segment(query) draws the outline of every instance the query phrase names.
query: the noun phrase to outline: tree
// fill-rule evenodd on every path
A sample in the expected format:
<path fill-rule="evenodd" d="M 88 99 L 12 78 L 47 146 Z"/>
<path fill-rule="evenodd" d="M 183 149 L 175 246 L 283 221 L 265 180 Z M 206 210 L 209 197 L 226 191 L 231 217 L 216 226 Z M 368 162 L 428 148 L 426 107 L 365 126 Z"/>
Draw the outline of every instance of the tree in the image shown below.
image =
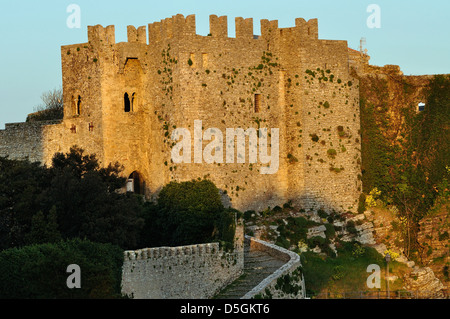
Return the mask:
<path fill-rule="evenodd" d="M 144 211 L 146 222 L 143 233 L 141 246 L 161 246 L 163 245 L 174 246 L 205 243 L 213 241 L 221 241 L 229 243 L 233 241 L 235 228 L 234 222 L 234 218 L 236 211 L 225 209 L 222 203 L 218 188 L 209 180 L 193 180 L 185 182 L 172 182 L 165 186 L 160 192 L 157 204 L 152 203 L 148 203 Z"/>
<path fill-rule="evenodd" d="M 25 237 L 25 242 L 28 244 L 34 244 L 53 243 L 57 242 L 61 240 L 61 235 L 58 229 L 57 216 L 57 211 L 54 205 L 47 216 L 41 211 L 40 211 L 32 217 L 31 225 L 31 229 L 29 233 Z"/>
<path fill-rule="evenodd" d="M 95 242 L 112 243 L 126 249 L 136 248 L 139 233 L 144 221 L 139 216 L 142 205 L 139 198 L 133 194 L 119 194 L 116 190 L 124 186 L 126 180 L 120 174 L 123 168 L 117 163 L 101 169 L 95 155 L 85 155 L 83 149 L 73 146 L 67 154 L 58 153 L 54 156 L 50 170 L 51 176 L 50 184 L 46 191 L 43 201 L 48 210 L 55 205 L 58 212 L 58 222 L 63 238 L 86 238 Z"/>
<path fill-rule="evenodd" d="M 123 260 L 123 250 L 115 245 L 95 243 L 87 240 L 74 239 L 72 240 L 6 249 L 0 252 L 0 298 L 6 299 L 101 299 L 122 298 L 121 289 L 121 280 Z M 66 273 L 67 265 L 76 264 L 81 268 L 81 287 L 77 289 L 68 289 L 66 281 L 70 273 Z"/>
<path fill-rule="evenodd" d="M 34 243 L 53 242 L 59 239 L 83 238 L 102 243 L 112 243 L 126 249 L 137 248 L 138 239 L 144 220 L 140 217 L 142 206 L 140 198 L 133 194 L 119 194 L 116 190 L 125 185 L 125 178 L 120 177 L 122 167 L 117 163 L 101 169 L 95 155 L 86 155 L 81 148 L 73 147 L 68 154 L 59 153 L 54 156 L 52 167 L 48 168 L 27 161 L 9 160 L 5 158 L 0 158 L 0 250 L 12 247 L 19 247 Z"/>
<path fill-rule="evenodd" d="M 46 188 L 49 177 L 49 172 L 37 163 L 31 163 L 27 161 L 11 160 L 0 157 L 0 250 L 12 247 L 21 246 L 25 244 L 24 238 L 27 233 L 30 232 L 33 215 L 42 209 L 40 205 L 40 201 L 42 190 Z"/>
<path fill-rule="evenodd" d="M 41 95 L 41 99 L 43 103 L 35 107 L 35 113 L 31 114 L 27 117 L 27 122 L 33 121 L 52 120 L 62 119 L 64 115 L 63 106 L 63 91 L 61 88 L 57 89 L 55 89 L 45 92 Z"/>

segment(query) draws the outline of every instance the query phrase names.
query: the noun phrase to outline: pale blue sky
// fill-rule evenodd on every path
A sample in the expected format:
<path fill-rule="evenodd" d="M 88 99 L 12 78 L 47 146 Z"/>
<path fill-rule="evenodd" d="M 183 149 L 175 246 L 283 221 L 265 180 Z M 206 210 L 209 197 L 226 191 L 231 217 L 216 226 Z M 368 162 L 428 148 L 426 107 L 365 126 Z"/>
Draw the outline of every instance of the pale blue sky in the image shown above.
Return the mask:
<path fill-rule="evenodd" d="M 62 86 L 60 51 L 61 45 L 87 42 L 87 25 L 116 25 L 116 42 L 126 41 L 126 25 L 142 26 L 180 13 L 184 15 L 196 14 L 197 34 L 205 35 L 209 34 L 209 14 L 228 15 L 229 35 L 234 36 L 234 17 L 254 18 L 255 34 L 259 34 L 261 19 L 279 20 L 279 27 L 293 27 L 297 17 L 319 19 L 319 39 L 347 40 L 350 47 L 357 49 L 361 38 L 365 36 L 372 65 L 399 64 L 406 75 L 450 73 L 450 1 L 446 0 L 279 0 L 230 0 L 226 1 L 184 0 L 167 0 L 163 1 L 145 0 L 134 1 L 98 0 L 43 0 L 39 1 L 25 0 L 15 1 L 0 0 L 0 105 L 0 129 L 4 128 L 4 123 L 24 121 L 27 115 L 41 102 L 40 97 L 43 92 Z M 67 28 L 66 21 L 70 14 L 65 11 L 72 2 L 81 8 L 81 29 Z M 366 10 L 370 4 L 377 4 L 381 9 L 381 29 L 368 29 L 366 22 L 370 14 Z"/>

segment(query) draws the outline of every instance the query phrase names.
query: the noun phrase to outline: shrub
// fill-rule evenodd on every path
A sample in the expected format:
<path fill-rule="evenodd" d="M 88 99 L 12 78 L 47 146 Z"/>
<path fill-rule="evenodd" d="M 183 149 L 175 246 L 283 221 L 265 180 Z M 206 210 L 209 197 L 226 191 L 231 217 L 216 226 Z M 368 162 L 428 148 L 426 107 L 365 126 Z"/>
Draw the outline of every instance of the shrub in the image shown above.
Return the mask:
<path fill-rule="evenodd" d="M 324 210 L 320 209 L 317 211 L 319 217 L 323 219 L 327 218 L 328 216 L 328 215 Z"/>
<path fill-rule="evenodd" d="M 445 232 L 441 234 L 440 232 L 439 235 L 439 241 L 441 241 L 449 239 L 449 234 L 446 230 Z"/>
<path fill-rule="evenodd" d="M 354 221 L 351 220 L 347 222 L 346 226 L 346 230 L 351 234 L 357 234 L 357 232 Z"/>
<path fill-rule="evenodd" d="M 255 218 L 251 216 L 254 215 L 256 216 L 256 212 L 253 210 L 247 210 L 249 211 L 245 211 L 243 215 L 244 216 L 244 220 L 246 220 L 247 221 L 253 219 L 251 218 Z"/>
<path fill-rule="evenodd" d="M 234 236 L 234 218 L 230 217 L 236 214 L 236 210 L 225 209 L 222 203 L 220 194 L 218 188 L 210 181 L 205 179 L 203 180 L 194 180 L 186 182 L 172 182 L 163 187 L 159 195 L 157 204 L 147 203 L 145 210 L 145 228 L 143 232 L 141 246 L 179 246 L 184 245 L 206 243 L 214 241 L 230 241 Z M 249 212 L 245 212 L 244 218 L 249 217 Z M 229 235 L 233 232 L 233 236 Z"/>
<path fill-rule="evenodd" d="M 358 244 L 355 244 L 353 249 L 352 252 L 352 256 L 355 258 L 357 258 L 365 254 L 365 248 L 362 246 Z"/>
<path fill-rule="evenodd" d="M 328 239 L 336 237 L 335 236 L 335 229 L 333 225 L 329 223 L 327 224 L 325 224 L 326 229 L 325 234 Z"/>
<path fill-rule="evenodd" d="M 292 202 L 290 199 L 289 201 L 283 204 L 283 208 L 287 209 L 291 209 L 293 208 L 292 206 Z"/>
<path fill-rule="evenodd" d="M 289 163 L 293 164 L 294 163 L 298 162 L 298 159 L 293 155 L 289 153 L 287 156 L 287 157 L 289 161 Z"/>
<path fill-rule="evenodd" d="M 365 212 L 365 204 L 366 198 L 364 193 L 361 193 L 359 197 L 358 208 L 357 210 L 359 214 L 361 214 Z"/>
<path fill-rule="evenodd" d="M 336 154 L 337 156 L 337 151 L 334 149 L 330 149 L 327 151 L 327 155 L 332 158 L 335 158 Z"/>

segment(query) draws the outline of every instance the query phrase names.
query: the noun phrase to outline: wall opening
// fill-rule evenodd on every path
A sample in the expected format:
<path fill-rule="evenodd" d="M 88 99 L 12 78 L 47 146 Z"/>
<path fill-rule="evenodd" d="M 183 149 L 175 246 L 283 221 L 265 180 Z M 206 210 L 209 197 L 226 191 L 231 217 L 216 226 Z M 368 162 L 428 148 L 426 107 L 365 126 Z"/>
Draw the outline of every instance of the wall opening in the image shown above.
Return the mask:
<path fill-rule="evenodd" d="M 195 55 L 194 53 L 190 53 L 190 57 L 189 58 L 188 63 L 190 67 L 195 67 Z"/>
<path fill-rule="evenodd" d="M 131 112 L 134 112 L 136 107 L 136 94 L 135 91 L 132 95 L 131 100 Z"/>
<path fill-rule="evenodd" d="M 261 94 L 255 94 L 254 99 L 254 109 L 255 113 L 259 113 L 261 109 Z"/>
<path fill-rule="evenodd" d="M 78 96 L 75 107 L 75 115 L 80 115 L 81 113 L 81 106 L 82 100 L 80 95 L 78 95 Z"/>
<path fill-rule="evenodd" d="M 425 106 L 426 104 L 422 102 L 420 102 L 417 107 L 417 111 L 420 112 L 424 111 L 425 110 Z"/>
<path fill-rule="evenodd" d="M 141 195 L 145 195 L 145 183 L 138 172 L 134 171 L 135 172 L 131 173 L 127 180 L 126 188 L 127 192 L 130 192 Z"/>
<path fill-rule="evenodd" d="M 207 53 L 203 53 L 202 56 L 202 63 L 203 61 L 202 65 L 204 69 L 205 68 L 208 66 L 208 55 Z"/>
<path fill-rule="evenodd" d="M 128 93 L 125 93 L 124 96 L 124 111 L 126 112 L 130 112 L 131 108 L 131 104 L 130 99 Z"/>

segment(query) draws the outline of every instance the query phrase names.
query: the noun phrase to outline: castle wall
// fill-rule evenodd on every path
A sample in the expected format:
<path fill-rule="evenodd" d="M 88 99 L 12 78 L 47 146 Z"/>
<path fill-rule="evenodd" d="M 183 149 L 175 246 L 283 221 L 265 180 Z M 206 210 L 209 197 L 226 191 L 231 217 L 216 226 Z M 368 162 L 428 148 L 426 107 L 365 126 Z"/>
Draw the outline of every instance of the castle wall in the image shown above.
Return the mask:
<path fill-rule="evenodd" d="M 47 125 L 58 123 L 60 121 L 38 121 L 40 122 L 18 123 L 9 123 L 5 125 L 5 129 L 0 131 L 0 156 L 5 157 L 6 155 L 10 159 L 23 159 L 27 158 L 33 162 L 43 162 L 44 150 L 43 137 L 46 124 Z"/>
<path fill-rule="evenodd" d="M 252 237 L 246 236 L 246 240 L 250 241 L 250 249 L 252 250 L 263 251 L 281 260 L 286 260 L 285 264 L 267 277 L 260 283 L 250 291 L 245 294 L 241 299 L 265 298 L 269 297 L 267 294 L 270 293 L 270 299 L 304 299 L 306 296 L 305 280 L 302 271 L 302 265 L 298 254 L 283 248 L 263 241 Z M 297 288 L 296 294 L 293 289 L 288 292 L 279 283 L 279 281 L 284 282 L 288 281 L 291 288 Z"/>
<path fill-rule="evenodd" d="M 237 226 L 234 251 L 227 252 L 219 248 L 219 243 L 213 243 L 175 247 L 159 247 L 125 252 L 122 276 L 122 293 L 136 299 L 204 299 L 211 298 L 223 288 L 239 277 L 242 273 L 244 265 L 244 258 L 243 243 L 244 239 L 243 224 Z"/>

